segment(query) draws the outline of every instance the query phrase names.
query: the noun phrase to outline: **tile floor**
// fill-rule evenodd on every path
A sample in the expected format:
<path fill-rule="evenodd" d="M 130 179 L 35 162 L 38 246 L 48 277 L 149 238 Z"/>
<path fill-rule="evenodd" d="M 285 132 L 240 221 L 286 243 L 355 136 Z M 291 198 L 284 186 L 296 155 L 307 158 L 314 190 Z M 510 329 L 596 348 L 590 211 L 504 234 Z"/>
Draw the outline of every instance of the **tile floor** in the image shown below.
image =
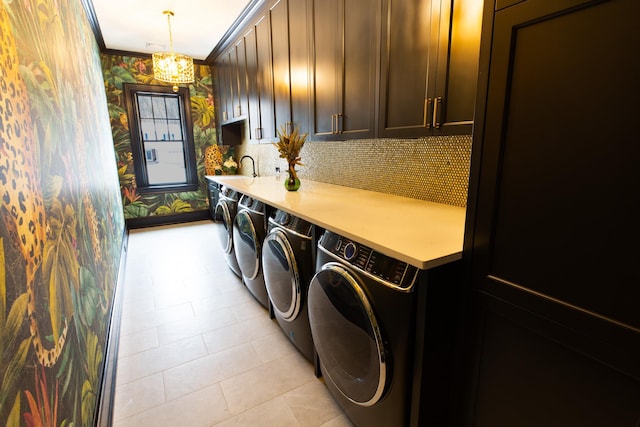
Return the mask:
<path fill-rule="evenodd" d="M 206 220 L 181 225 L 156 227 L 130 231 L 125 280 L 121 288 L 123 300 L 113 419 L 115 427 L 180 426 L 320 426 L 329 427 L 352 426 L 334 401 L 321 380 L 314 376 L 312 364 L 299 354 L 265 310 L 251 295 L 225 264 L 218 239 L 218 225 Z"/>

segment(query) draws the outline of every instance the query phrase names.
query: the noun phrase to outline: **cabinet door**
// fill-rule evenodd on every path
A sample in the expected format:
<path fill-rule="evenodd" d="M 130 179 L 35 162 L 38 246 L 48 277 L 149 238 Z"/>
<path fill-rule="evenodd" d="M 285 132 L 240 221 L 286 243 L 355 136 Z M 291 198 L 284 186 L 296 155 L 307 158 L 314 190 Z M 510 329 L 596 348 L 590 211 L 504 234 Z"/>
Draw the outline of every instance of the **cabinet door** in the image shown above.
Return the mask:
<path fill-rule="evenodd" d="M 481 28 L 483 0 L 443 0 L 440 4 L 438 40 L 437 67 L 431 114 L 431 124 L 434 134 L 470 134 L 472 130 L 478 69 Z"/>
<path fill-rule="evenodd" d="M 432 0 L 385 0 L 383 11 L 384 21 L 382 45 L 379 125 L 379 137 L 412 137 L 430 134 L 430 115 L 432 111 L 432 95 L 428 93 L 428 79 L 430 74 L 434 77 L 436 58 L 438 25 L 434 26 L 432 22 Z"/>
<path fill-rule="evenodd" d="M 307 1 L 305 0 L 288 0 L 289 10 L 289 41 L 291 106 L 293 126 L 298 128 L 301 134 L 309 131 L 309 99 L 310 95 L 309 86 L 309 46 L 310 42 L 309 38 L 310 30 Z"/>
<path fill-rule="evenodd" d="M 275 135 L 273 97 L 273 84 L 272 80 L 269 21 L 268 16 L 264 15 L 252 26 L 248 29 L 244 36 L 245 40 L 247 75 L 247 86 L 249 105 L 249 140 L 255 142 L 270 142 L 272 139 L 271 135 Z"/>
<path fill-rule="evenodd" d="M 233 117 L 238 118 L 247 114 L 247 88 L 246 65 L 245 40 L 241 38 L 230 52 L 230 60 L 231 74 L 233 101 Z"/>
<path fill-rule="evenodd" d="M 249 141 L 254 142 L 258 142 L 261 137 L 262 128 L 260 110 L 260 100 L 258 84 L 257 44 L 255 27 L 251 26 L 248 30 L 244 37 L 245 43 L 246 64 L 247 76 L 248 119 Z"/>
<path fill-rule="evenodd" d="M 224 123 L 233 117 L 233 108 L 231 88 L 231 79 L 229 57 L 228 51 L 218 60 L 216 64 L 218 80 L 218 87 L 220 110 L 219 112 L 220 122 Z"/>
<path fill-rule="evenodd" d="M 335 132 L 335 119 L 339 109 L 338 98 L 342 96 L 338 70 L 342 67 L 339 63 L 342 50 L 341 45 L 342 38 L 341 29 L 338 24 L 341 17 L 340 0 L 311 0 L 313 21 L 313 37 L 312 75 L 311 138 L 317 140 L 334 138 Z"/>
<path fill-rule="evenodd" d="M 340 116 L 337 122 L 340 139 L 371 138 L 375 136 L 375 124 L 377 72 L 379 68 L 378 51 L 380 40 L 380 24 L 381 8 L 379 0 L 344 0 L 343 7 L 342 37 L 344 41 L 340 73 L 339 78 L 343 85 L 338 112 Z"/>
<path fill-rule="evenodd" d="M 470 257 L 472 286 L 501 300 L 518 305 L 534 315 L 551 318 L 553 325 L 566 324 L 570 333 L 593 343 L 588 359 L 604 362 L 611 370 L 635 379 L 635 406 L 626 418 L 604 420 L 588 416 L 603 407 L 602 416 L 616 402 L 615 415 L 622 414 L 622 400 L 601 390 L 624 390 L 614 385 L 597 385 L 605 376 L 590 367 L 579 373 L 565 369 L 585 362 L 571 354 L 560 361 L 521 363 L 517 360 L 530 350 L 501 335 L 478 350 L 477 365 L 491 367 L 484 376 L 481 371 L 477 407 L 471 411 L 479 417 L 474 425 L 495 425 L 495 407 L 509 407 L 510 399 L 530 381 L 535 381 L 535 392 L 529 387 L 521 402 L 546 402 L 555 412 L 547 419 L 530 425 L 636 425 L 640 415 L 637 402 L 637 380 L 640 376 L 640 291 L 638 203 L 640 145 L 637 141 L 637 101 L 640 96 L 640 60 L 633 54 L 640 42 L 637 26 L 640 4 L 637 0 L 586 1 L 582 0 L 530 0 L 505 7 L 494 14 L 494 2 L 486 4 L 479 87 L 480 109 L 474 125 L 473 169 L 471 176 L 464 252 Z M 575 339 L 565 332 L 555 334 L 554 341 L 574 350 Z M 588 375 L 589 391 L 579 384 L 566 394 L 560 385 L 580 379 Z M 588 391 L 593 395 L 577 403 L 570 394 L 580 395 Z M 493 358 L 513 346 L 518 348 L 499 361 Z M 518 420 L 528 419 L 528 413 L 519 411 Z M 537 376 L 533 369 L 553 375 Z M 538 405 L 530 411 L 543 415 Z M 537 352 L 538 344 L 528 347 Z"/>
<path fill-rule="evenodd" d="M 373 137 L 375 133 L 375 113 L 376 71 L 378 67 L 377 47 L 379 40 L 379 26 L 380 10 L 379 1 L 363 0 L 315 0 L 312 7 L 313 25 L 313 34 L 311 119 L 311 131 L 314 138 L 327 140 L 365 138 Z"/>
<path fill-rule="evenodd" d="M 262 130 L 260 137 L 261 142 L 270 142 L 274 139 L 275 133 L 274 99 L 271 54 L 271 43 L 269 18 L 266 14 L 255 24 L 256 40 L 256 47 L 258 71 L 258 86 L 260 105 L 261 126 Z"/>
<path fill-rule="evenodd" d="M 271 22 L 272 60 L 274 95 L 274 110 L 275 130 L 285 126 L 290 133 L 292 119 L 291 118 L 290 63 L 289 54 L 289 21 L 288 0 L 278 0 L 271 8 L 269 12 Z M 275 138 L 278 136 L 274 133 L 271 137 Z"/>

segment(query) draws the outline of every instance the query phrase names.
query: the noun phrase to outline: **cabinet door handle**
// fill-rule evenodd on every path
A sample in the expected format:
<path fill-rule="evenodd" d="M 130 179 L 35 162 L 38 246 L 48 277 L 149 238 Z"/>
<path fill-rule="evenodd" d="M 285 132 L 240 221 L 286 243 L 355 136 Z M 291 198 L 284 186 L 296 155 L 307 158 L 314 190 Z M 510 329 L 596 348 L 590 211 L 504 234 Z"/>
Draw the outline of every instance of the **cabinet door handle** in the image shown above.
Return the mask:
<path fill-rule="evenodd" d="M 241 114 L 241 106 L 239 105 L 237 106 L 236 107 L 236 116 L 240 116 Z"/>
<path fill-rule="evenodd" d="M 338 113 L 337 115 L 336 113 L 336 132 L 337 134 L 341 134 L 343 131 L 343 115 L 342 113 Z"/>
<path fill-rule="evenodd" d="M 432 102 L 431 98 L 427 98 L 424 100 L 423 121 L 424 125 L 428 130 L 431 126 L 431 124 L 428 119 L 429 117 L 429 106 L 430 106 Z"/>
<path fill-rule="evenodd" d="M 331 132 L 332 134 L 336 134 L 336 124 L 335 126 L 337 116 L 335 115 L 337 114 L 332 114 L 331 117 Z"/>
<path fill-rule="evenodd" d="M 227 121 L 228 119 L 228 115 L 227 111 L 224 111 L 222 115 L 223 117 L 223 121 Z"/>
<path fill-rule="evenodd" d="M 260 139 L 262 139 L 262 128 L 256 128 L 255 131 L 255 138 L 259 140 Z"/>
<path fill-rule="evenodd" d="M 438 119 L 438 107 L 442 102 L 442 97 L 438 97 L 434 99 L 433 114 L 433 127 L 437 129 L 440 128 L 440 123 Z"/>

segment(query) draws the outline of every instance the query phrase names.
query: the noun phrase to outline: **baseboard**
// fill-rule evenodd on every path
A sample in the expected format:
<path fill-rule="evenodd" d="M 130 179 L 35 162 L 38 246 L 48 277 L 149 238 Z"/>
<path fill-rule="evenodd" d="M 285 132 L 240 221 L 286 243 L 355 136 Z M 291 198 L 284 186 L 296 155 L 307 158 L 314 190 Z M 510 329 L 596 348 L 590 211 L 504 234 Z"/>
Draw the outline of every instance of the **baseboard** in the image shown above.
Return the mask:
<path fill-rule="evenodd" d="M 202 210 L 177 214 L 157 216 L 153 216 L 125 219 L 127 229 L 133 229 L 149 227 L 161 225 L 165 225 L 198 221 L 207 219 L 211 219 L 211 215 L 210 210 Z"/>
<path fill-rule="evenodd" d="M 104 355 L 103 374 L 99 386 L 98 406 L 94 419 L 94 426 L 103 427 L 110 427 L 112 423 L 114 401 L 116 380 L 118 348 L 122 305 L 122 285 L 124 281 L 128 244 L 128 230 L 125 228 L 123 232 L 123 236 L 121 252 L 118 269 L 118 274 L 110 309 L 110 314 Z"/>

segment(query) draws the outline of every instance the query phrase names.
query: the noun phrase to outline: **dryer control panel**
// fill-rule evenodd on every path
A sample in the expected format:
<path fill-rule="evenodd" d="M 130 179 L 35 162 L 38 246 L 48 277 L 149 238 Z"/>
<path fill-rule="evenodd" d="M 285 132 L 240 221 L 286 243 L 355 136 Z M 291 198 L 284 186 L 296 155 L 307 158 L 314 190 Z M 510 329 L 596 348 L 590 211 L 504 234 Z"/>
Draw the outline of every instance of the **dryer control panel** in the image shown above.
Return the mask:
<path fill-rule="evenodd" d="M 398 288 L 407 289 L 411 287 L 416 277 L 417 268 L 399 260 L 390 257 L 352 240 L 334 233 L 326 231 L 319 243 L 321 247 L 330 253 L 347 262 L 358 269 L 386 283 Z"/>

